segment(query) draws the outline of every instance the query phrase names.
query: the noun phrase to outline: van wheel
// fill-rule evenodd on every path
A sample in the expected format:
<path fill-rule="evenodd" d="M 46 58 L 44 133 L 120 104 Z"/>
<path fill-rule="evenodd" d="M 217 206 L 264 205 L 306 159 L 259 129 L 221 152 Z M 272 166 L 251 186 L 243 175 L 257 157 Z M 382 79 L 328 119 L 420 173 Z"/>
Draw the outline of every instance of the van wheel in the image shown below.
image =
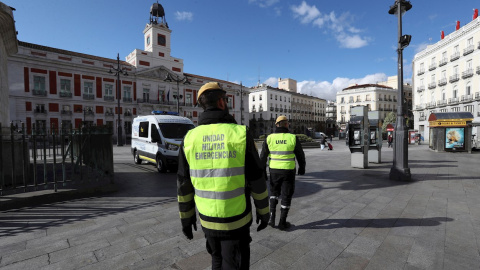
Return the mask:
<path fill-rule="evenodd" d="M 134 156 L 134 160 L 135 164 L 141 164 L 142 162 L 142 161 L 139 156 L 137 151 L 135 149 Z"/>
<path fill-rule="evenodd" d="M 156 161 L 156 165 L 158 172 L 162 173 L 166 172 L 167 168 L 166 169 L 166 165 L 162 157 L 161 156 L 157 156 Z"/>

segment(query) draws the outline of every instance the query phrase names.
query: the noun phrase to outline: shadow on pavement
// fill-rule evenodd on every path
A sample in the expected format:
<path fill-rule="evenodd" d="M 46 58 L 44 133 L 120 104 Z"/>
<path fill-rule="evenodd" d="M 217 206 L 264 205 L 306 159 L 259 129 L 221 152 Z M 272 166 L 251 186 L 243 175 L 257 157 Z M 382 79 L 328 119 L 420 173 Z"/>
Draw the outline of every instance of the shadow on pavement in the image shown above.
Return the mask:
<path fill-rule="evenodd" d="M 365 227 L 378 228 L 389 228 L 402 227 L 417 226 L 421 227 L 426 226 L 437 226 L 444 222 L 453 221 L 453 218 L 441 217 L 434 217 L 430 218 L 395 218 L 373 219 L 327 219 L 313 222 L 297 226 L 294 225 L 288 230 L 291 231 L 303 229 L 326 229 L 349 228 L 361 228 Z"/>

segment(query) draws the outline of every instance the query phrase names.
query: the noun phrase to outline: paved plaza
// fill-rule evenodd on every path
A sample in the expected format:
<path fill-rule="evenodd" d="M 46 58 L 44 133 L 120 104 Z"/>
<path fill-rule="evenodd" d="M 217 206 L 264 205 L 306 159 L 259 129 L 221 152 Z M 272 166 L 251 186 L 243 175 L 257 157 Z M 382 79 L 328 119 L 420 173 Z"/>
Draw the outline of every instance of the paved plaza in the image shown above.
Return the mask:
<path fill-rule="evenodd" d="M 251 269 L 480 269 L 480 153 L 439 153 L 429 150 L 427 145 L 409 145 L 409 164 L 413 178 L 413 182 L 395 182 L 388 179 L 393 150 L 384 145 L 381 164 L 370 164 L 368 169 L 350 168 L 350 152 L 343 141 L 333 140 L 334 151 L 321 150 L 317 148 L 305 149 L 307 160 L 306 175 L 297 176 L 296 188 L 289 219 L 295 226 L 284 232 L 269 227 L 257 233 L 255 223 L 251 229 Z M 158 174 L 153 165 L 134 165 L 129 146 L 115 148 L 115 183 L 117 191 L 104 194 L 95 194 L 63 201 L 43 204 L 39 200 L 31 201 L 29 207 L 0 211 L 0 269 L 210 269 L 210 257 L 205 248 L 205 239 L 200 227 L 192 240 L 186 240 L 181 231 L 176 196 L 176 178 L 174 173 Z"/>

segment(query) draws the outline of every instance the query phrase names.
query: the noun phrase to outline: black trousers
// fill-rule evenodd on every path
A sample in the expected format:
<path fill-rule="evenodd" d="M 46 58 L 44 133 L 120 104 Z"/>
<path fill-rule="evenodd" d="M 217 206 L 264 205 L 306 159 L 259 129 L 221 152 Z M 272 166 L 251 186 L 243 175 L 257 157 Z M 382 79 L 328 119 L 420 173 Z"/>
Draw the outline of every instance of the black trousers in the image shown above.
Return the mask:
<path fill-rule="evenodd" d="M 292 198 L 295 190 L 295 170 L 285 170 L 285 172 L 279 173 L 270 171 L 270 188 L 271 194 L 270 196 L 281 197 L 281 205 L 290 207 Z"/>
<path fill-rule="evenodd" d="M 208 252 L 212 257 L 212 269 L 217 270 L 224 269 L 226 270 L 249 269 L 250 261 L 250 249 L 249 245 L 252 240 L 249 233 L 250 232 L 244 233 L 246 234 L 234 239 L 229 239 L 217 237 L 206 237 L 206 247 Z"/>

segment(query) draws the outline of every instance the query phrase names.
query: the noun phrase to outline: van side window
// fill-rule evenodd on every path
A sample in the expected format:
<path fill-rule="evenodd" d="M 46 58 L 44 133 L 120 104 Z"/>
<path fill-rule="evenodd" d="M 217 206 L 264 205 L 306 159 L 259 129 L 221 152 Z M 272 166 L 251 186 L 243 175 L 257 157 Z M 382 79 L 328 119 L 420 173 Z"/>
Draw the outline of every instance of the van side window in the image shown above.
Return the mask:
<path fill-rule="evenodd" d="M 155 124 L 151 124 L 151 137 L 152 141 L 156 141 L 156 142 L 161 144 L 162 142 L 161 143 L 161 138 L 157 128 L 156 128 Z"/>
<path fill-rule="evenodd" d="M 139 129 L 139 137 L 141 137 L 148 138 L 149 131 L 148 133 L 149 126 L 149 122 L 147 121 L 145 122 L 140 122 Z"/>

